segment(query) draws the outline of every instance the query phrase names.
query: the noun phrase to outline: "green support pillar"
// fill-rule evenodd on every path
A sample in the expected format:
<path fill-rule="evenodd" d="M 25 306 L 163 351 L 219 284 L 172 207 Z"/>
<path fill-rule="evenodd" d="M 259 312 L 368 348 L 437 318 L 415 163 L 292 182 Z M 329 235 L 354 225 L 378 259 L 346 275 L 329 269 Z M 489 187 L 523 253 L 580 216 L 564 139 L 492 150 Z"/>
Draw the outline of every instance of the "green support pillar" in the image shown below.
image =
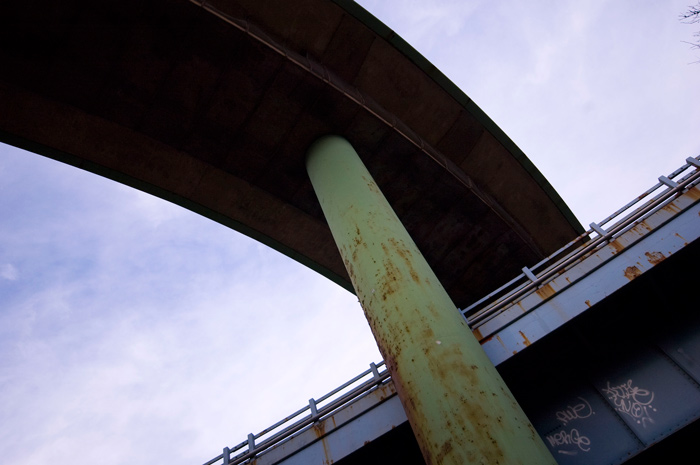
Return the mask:
<path fill-rule="evenodd" d="M 477 341 L 453 303 L 350 144 L 340 136 L 325 136 L 310 147 L 307 159 L 308 173 L 369 324 L 395 384 L 399 396 L 427 464 L 508 464 L 556 464 L 553 458 Z"/>

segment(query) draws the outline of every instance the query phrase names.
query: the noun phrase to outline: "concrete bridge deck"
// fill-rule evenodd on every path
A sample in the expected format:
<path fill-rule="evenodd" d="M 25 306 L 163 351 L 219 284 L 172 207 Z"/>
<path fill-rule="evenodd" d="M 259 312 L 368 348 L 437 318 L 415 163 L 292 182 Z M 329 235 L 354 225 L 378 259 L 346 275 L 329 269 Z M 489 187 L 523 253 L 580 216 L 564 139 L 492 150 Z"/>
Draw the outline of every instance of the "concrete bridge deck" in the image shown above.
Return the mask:
<path fill-rule="evenodd" d="M 546 180 L 507 136 L 469 99 L 412 48 L 354 2 L 345 0 L 264 1 L 111 0 L 101 1 L 54 1 L 4 2 L 0 7 L 0 102 L 0 141 L 78 166 L 169 200 L 242 232 L 294 258 L 352 291 L 349 279 L 306 174 L 304 160 L 308 146 L 321 135 L 332 133 L 349 139 L 456 304 L 463 307 L 516 273 L 515 263 L 532 263 L 546 256 L 583 230 Z"/>

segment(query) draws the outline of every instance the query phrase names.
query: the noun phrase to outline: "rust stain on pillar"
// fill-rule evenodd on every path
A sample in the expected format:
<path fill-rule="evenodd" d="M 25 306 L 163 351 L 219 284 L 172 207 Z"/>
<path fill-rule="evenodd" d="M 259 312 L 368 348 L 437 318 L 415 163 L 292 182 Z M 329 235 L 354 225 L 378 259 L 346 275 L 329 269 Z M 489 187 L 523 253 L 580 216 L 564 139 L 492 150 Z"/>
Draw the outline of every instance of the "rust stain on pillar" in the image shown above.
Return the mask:
<path fill-rule="evenodd" d="M 436 277 L 349 143 L 341 137 L 327 136 L 313 143 L 308 153 L 307 170 L 358 297 L 393 380 L 427 464 L 552 464 L 556 463 L 470 330 Z"/>

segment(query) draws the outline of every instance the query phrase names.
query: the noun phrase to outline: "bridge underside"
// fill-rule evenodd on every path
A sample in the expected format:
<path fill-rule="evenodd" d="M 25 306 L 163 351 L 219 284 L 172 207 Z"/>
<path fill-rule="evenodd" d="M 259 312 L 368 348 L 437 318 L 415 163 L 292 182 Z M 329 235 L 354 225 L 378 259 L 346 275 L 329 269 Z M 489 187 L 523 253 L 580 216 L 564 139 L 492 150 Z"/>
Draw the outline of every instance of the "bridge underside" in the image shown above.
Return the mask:
<path fill-rule="evenodd" d="M 692 291 L 695 285 L 700 254 L 700 239 L 695 241 L 635 279 L 561 328 L 499 366 L 499 370 L 527 414 L 540 429 L 547 424 L 551 425 L 553 434 L 574 428 L 584 431 L 584 427 L 574 421 L 563 427 L 555 418 L 555 406 L 567 406 L 580 397 L 588 398 L 597 390 L 604 397 L 607 387 L 627 383 L 631 378 L 633 387 L 653 392 L 649 412 L 652 424 L 641 419 L 615 425 L 608 412 L 596 411 L 601 433 L 620 446 L 620 458 L 643 451 L 626 463 L 637 465 L 672 462 L 673 457 L 680 459 L 695 450 L 700 424 L 697 420 L 688 425 L 700 412 L 699 372 L 692 367 L 700 357 L 700 317 L 697 312 L 697 298 Z M 606 455 L 595 449 L 595 440 L 591 438 L 590 463 L 615 463 L 605 461 Z M 624 421 L 634 418 L 627 414 L 619 414 Z M 646 403 L 650 397 L 640 398 L 641 403 Z M 562 463 L 579 463 L 566 461 L 558 459 Z M 685 431 L 675 431 L 685 426 Z"/>
<path fill-rule="evenodd" d="M 328 132 L 346 137 L 353 145 L 456 304 L 462 307 L 518 273 L 520 266 L 538 261 L 581 232 L 576 220 L 534 166 L 482 111 L 396 35 L 351 1 L 207 1 L 207 9 L 187 0 L 56 1 L 3 2 L 0 8 L 0 140 L 86 169 L 158 195 L 245 233 L 294 258 L 350 289 L 347 275 L 306 174 L 303 161 L 309 144 Z"/>

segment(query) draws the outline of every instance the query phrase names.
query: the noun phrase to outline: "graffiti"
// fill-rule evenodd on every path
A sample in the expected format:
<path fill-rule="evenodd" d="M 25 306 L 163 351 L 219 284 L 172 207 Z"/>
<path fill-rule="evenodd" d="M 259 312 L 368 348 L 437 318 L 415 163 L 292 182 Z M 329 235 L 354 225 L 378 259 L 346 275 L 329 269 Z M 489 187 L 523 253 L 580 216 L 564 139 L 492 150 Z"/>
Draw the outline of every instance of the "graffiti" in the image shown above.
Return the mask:
<path fill-rule="evenodd" d="M 579 451 L 586 452 L 590 451 L 591 440 L 586 436 L 581 434 L 577 428 L 573 428 L 569 430 L 562 430 L 549 435 L 545 438 L 550 447 L 554 448 L 559 454 L 570 455 L 576 455 Z M 554 413 L 556 418 L 564 427 L 575 421 L 585 419 L 595 414 L 589 402 L 581 396 L 577 398 L 581 401 L 573 405 L 569 405 L 565 408 Z"/>
<path fill-rule="evenodd" d="M 614 386 L 610 386 L 610 381 L 607 382 L 607 387 L 603 388 L 603 392 L 608 398 L 618 412 L 629 416 L 645 428 L 647 424 L 653 424 L 654 422 L 649 412 L 657 411 L 652 404 L 654 397 L 654 392 L 633 385 L 633 381 L 630 379 L 625 383 Z"/>
<path fill-rule="evenodd" d="M 576 419 L 584 419 L 589 417 L 594 413 L 590 405 L 586 399 L 579 397 L 577 398 L 581 400 L 581 402 L 575 405 L 570 405 L 564 410 L 557 411 L 555 415 L 557 419 L 565 426 L 570 422 Z"/>
<path fill-rule="evenodd" d="M 574 428 L 569 431 L 563 431 L 547 436 L 546 439 L 551 447 L 556 447 L 572 445 L 577 446 L 582 452 L 589 452 L 591 442 L 589 438 L 580 434 L 576 428 Z M 577 451 L 563 450 L 558 450 L 558 454 L 575 455 Z"/>

